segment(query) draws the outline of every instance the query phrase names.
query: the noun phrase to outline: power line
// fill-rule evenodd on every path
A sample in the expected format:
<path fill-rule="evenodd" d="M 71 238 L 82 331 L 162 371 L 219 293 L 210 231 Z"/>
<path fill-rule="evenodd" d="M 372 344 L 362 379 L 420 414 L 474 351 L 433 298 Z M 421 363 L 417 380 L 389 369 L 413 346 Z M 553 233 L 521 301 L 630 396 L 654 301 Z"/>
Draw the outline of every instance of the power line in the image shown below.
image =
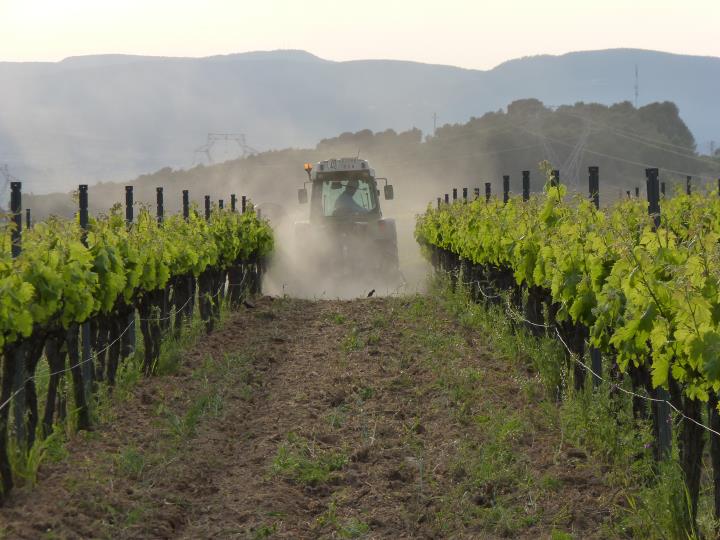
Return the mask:
<path fill-rule="evenodd" d="M 703 163 L 717 166 L 717 163 L 711 160 L 698 156 L 682 153 L 662 147 L 657 144 L 645 141 L 639 138 L 625 134 L 616 130 L 611 130 L 621 137 L 638 142 L 647 146 L 658 149 L 664 152 L 680 156 L 684 158 L 694 160 Z"/>
<path fill-rule="evenodd" d="M 655 167 L 656 165 L 635 161 L 612 155 L 585 148 L 585 152 L 610 159 L 646 168 L 651 167 Z M 664 168 L 662 169 L 668 172 L 688 176 L 692 176 L 708 180 L 714 180 L 714 177 L 685 171 L 680 171 L 668 168 Z M 540 138 L 544 137 L 558 144 L 570 147 L 574 147 L 574 145 L 570 143 L 556 139 L 553 139 L 527 129 L 528 128 L 523 128 L 524 131 Z"/>
<path fill-rule="evenodd" d="M 586 121 L 610 131 L 634 137 L 640 141 L 642 141 L 675 148 L 688 152 L 692 152 L 691 148 L 685 145 L 681 145 L 645 136 L 630 130 L 619 128 L 594 119 L 586 115 L 570 112 L 566 110 L 556 110 L 557 113 L 572 117 Z"/>
<path fill-rule="evenodd" d="M 235 142 L 239 148 L 241 155 L 237 157 L 241 159 L 250 155 L 259 153 L 255 149 L 246 144 L 246 135 L 242 133 L 208 133 L 206 143 L 194 150 L 194 163 L 197 162 L 197 158 L 198 154 L 205 156 L 209 165 L 214 163 L 211 151 L 218 142 Z"/>

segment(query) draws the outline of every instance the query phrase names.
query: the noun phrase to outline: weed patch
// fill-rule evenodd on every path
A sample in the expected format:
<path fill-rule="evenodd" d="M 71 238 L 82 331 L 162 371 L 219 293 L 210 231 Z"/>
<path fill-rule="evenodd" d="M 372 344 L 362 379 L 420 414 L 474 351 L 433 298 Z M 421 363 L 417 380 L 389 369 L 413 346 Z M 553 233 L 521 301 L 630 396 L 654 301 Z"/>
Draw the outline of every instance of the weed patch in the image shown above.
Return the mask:
<path fill-rule="evenodd" d="M 198 424 L 203 417 L 207 415 L 217 417 L 221 413 L 223 406 L 223 397 L 216 391 L 211 391 L 201 395 L 199 398 L 195 399 L 187 411 L 184 415 L 180 415 L 169 413 L 167 418 L 171 434 L 178 440 L 189 439 L 195 436 Z"/>
<path fill-rule="evenodd" d="M 365 346 L 360 336 L 357 328 L 353 327 L 350 332 L 345 338 L 342 343 L 342 348 L 345 353 L 348 353 L 360 350 Z"/>
<path fill-rule="evenodd" d="M 136 448 L 132 447 L 123 448 L 120 453 L 116 455 L 114 461 L 117 472 L 126 477 L 136 480 L 142 479 L 146 466 L 146 462 L 144 453 Z"/>
<path fill-rule="evenodd" d="M 312 486 L 327 483 L 335 472 L 342 470 L 348 462 L 347 454 L 338 451 L 321 449 L 310 441 L 291 433 L 287 436 L 287 442 L 280 445 L 271 467 L 272 474 L 284 477 L 302 485 Z"/>

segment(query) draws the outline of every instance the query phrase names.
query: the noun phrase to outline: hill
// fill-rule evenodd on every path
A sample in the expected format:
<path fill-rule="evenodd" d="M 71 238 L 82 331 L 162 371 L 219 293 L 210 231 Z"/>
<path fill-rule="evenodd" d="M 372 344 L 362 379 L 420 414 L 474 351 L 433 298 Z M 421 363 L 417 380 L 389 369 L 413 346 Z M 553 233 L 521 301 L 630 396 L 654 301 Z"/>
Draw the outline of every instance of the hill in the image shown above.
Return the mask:
<path fill-rule="evenodd" d="M 550 105 L 582 101 L 610 104 L 632 99 L 635 64 L 640 69 L 640 103 L 673 101 L 703 152 L 708 141 L 720 138 L 714 119 L 720 114 L 720 59 L 677 55 L 641 50 L 621 49 L 524 58 L 506 62 L 487 72 L 446 66 L 386 60 L 338 62 L 324 60 L 302 51 L 257 52 L 195 59 L 117 55 L 74 57 L 55 63 L 0 63 L 0 163 L 8 163 L 14 175 L 24 180 L 27 190 L 39 193 L 70 189 L 79 183 L 127 179 L 165 166 L 188 167 L 198 160 L 193 151 L 204 143 L 208 132 L 243 132 L 250 146 L 261 149 L 313 146 L 317 140 L 343 132 L 367 129 L 405 131 L 416 127 L 431 133 L 433 113 L 437 113 L 440 124 L 459 123 L 522 98 L 534 97 Z M 215 148 L 216 160 L 240 155 L 232 143 Z"/>
<path fill-rule="evenodd" d="M 521 170 L 531 170 L 531 190 L 542 190 L 544 180 L 537 167 L 541 161 L 548 160 L 561 171 L 561 181 L 583 195 L 587 193 L 587 166 L 600 166 L 601 198 L 603 204 L 637 187 L 644 188 L 645 167 L 660 167 L 662 181 L 684 185 L 686 175 L 692 175 L 696 186 L 713 183 L 720 172 L 720 161 L 693 152 L 694 138 L 673 103 L 653 103 L 637 109 L 627 101 L 609 106 L 582 103 L 550 109 L 536 99 L 514 101 L 506 106 L 506 112 L 490 112 L 461 124 L 445 125 L 433 136 L 424 138 L 418 129 L 403 132 L 363 130 L 321 140 L 313 148 L 271 151 L 210 166 L 201 165 L 185 170 L 162 169 L 152 174 L 141 175 L 133 181 L 136 202 L 155 204 L 155 187 L 164 186 L 166 195 L 165 210 L 171 212 L 179 210 L 181 190 L 188 189 L 194 202 L 202 207 L 203 195 L 228 200 L 231 193 L 247 195 L 257 203 L 274 203 L 289 211 L 297 207 L 296 190 L 306 180 L 301 164 L 334 157 L 359 155 L 371 161 L 379 176 L 387 176 L 396 187 L 397 199 L 385 205 L 389 215 L 417 212 L 437 196 L 454 187 L 483 187 L 483 182 L 492 182 L 495 194 L 502 190 L 502 175 L 511 175 L 511 192 L 521 192 Z M 25 197 L 24 202 L 39 219 L 51 213 L 69 215 L 76 211 L 76 202 L 67 194 L 55 194 Z M 91 211 L 99 212 L 124 199 L 124 187 L 117 183 L 103 183 L 90 188 Z"/>

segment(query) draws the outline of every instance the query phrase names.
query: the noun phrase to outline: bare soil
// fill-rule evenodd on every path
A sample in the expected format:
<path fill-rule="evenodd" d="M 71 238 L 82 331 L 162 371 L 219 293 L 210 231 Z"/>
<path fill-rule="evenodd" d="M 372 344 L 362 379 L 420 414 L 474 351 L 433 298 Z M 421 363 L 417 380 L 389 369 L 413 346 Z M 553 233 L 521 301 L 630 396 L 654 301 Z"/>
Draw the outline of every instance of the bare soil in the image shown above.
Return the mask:
<path fill-rule="evenodd" d="M 579 449 L 565 447 L 549 404 L 532 391 L 537 378 L 518 364 L 496 356 L 482 337 L 465 331 L 435 300 L 421 297 L 364 299 L 351 301 L 308 301 L 263 297 L 251 308 L 232 314 L 221 327 L 185 354 L 178 373 L 139 381 L 130 398 L 114 404 L 113 417 L 91 433 L 72 436 L 67 459 L 42 464 L 38 486 L 20 488 L 0 513 L 0 535 L 9 538 L 500 538 L 548 538 L 554 530 L 570 532 L 575 538 L 602 537 L 616 501 L 599 468 Z"/>

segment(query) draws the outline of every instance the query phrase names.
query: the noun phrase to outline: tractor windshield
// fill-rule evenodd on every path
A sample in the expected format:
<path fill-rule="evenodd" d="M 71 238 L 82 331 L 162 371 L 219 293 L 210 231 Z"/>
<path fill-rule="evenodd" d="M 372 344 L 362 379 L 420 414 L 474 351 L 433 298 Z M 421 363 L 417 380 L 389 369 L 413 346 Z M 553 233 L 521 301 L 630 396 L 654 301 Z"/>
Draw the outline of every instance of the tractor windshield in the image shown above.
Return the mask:
<path fill-rule="evenodd" d="M 377 207 L 377 200 L 374 183 L 364 178 L 346 178 L 339 180 L 323 180 L 322 185 L 322 203 L 323 213 L 326 217 L 331 216 L 335 217 L 369 213 L 375 211 Z"/>

